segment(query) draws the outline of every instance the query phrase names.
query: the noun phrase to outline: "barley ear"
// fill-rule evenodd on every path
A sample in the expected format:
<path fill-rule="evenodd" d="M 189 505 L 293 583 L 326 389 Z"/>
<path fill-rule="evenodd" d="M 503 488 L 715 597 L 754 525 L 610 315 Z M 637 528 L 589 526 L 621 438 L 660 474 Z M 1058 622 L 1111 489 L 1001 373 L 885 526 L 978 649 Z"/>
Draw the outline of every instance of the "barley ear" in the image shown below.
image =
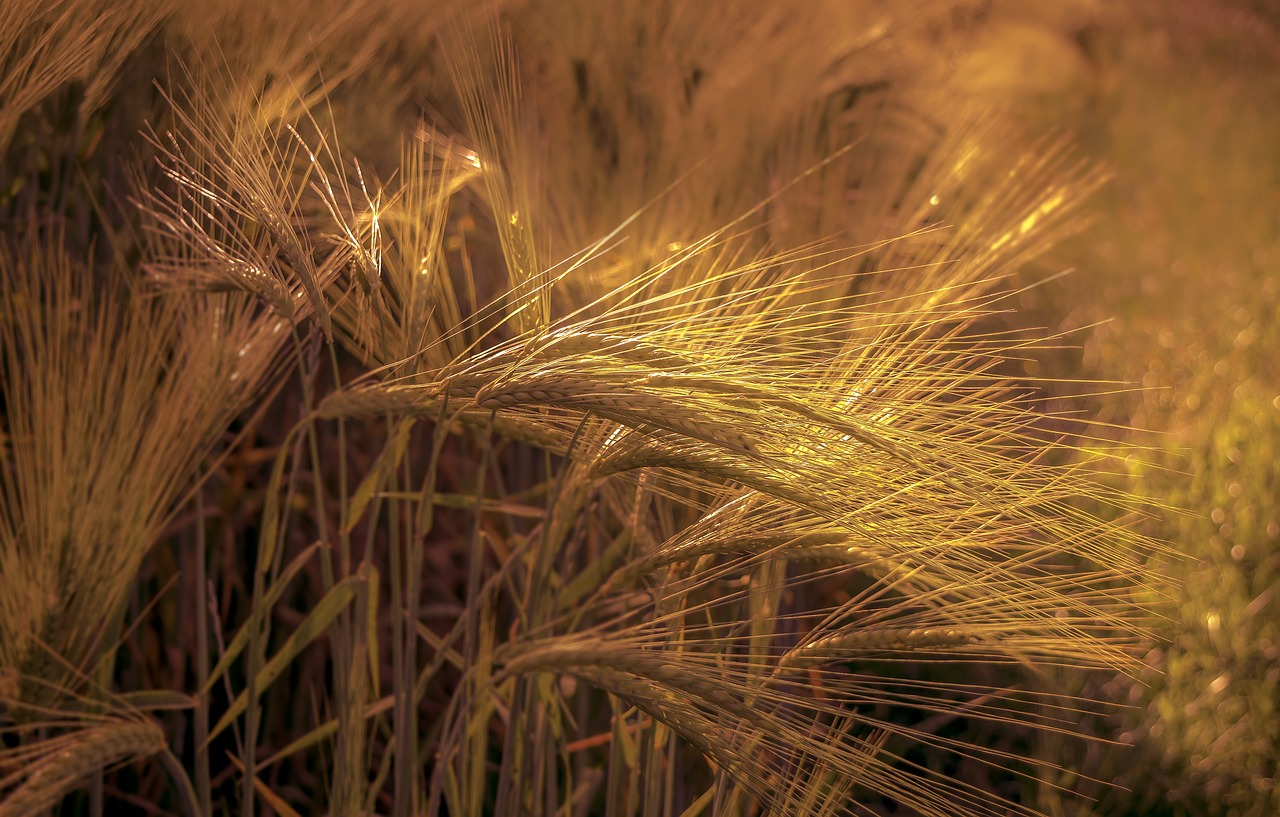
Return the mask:
<path fill-rule="evenodd" d="M 150 757 L 168 747 L 165 737 L 158 724 L 148 720 L 121 720 L 116 722 L 98 725 L 50 740 L 53 749 L 28 767 L 26 780 L 0 804 L 0 817 L 28 817 L 52 808 L 92 774 L 135 759 Z"/>

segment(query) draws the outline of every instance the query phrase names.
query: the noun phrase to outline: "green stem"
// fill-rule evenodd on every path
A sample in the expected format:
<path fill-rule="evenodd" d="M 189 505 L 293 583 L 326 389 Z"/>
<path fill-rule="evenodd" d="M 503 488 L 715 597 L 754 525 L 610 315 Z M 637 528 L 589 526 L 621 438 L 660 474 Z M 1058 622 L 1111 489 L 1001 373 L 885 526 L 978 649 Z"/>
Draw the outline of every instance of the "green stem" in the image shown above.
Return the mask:
<path fill-rule="evenodd" d="M 195 602 L 196 642 L 195 662 L 197 689 L 204 690 L 207 684 L 210 669 L 209 665 L 207 557 L 207 534 L 205 526 L 203 491 L 197 489 L 195 496 L 196 536 L 195 572 L 196 576 Z M 195 715 L 195 781 L 201 813 L 212 816 L 212 790 L 207 741 L 209 732 L 209 695 L 202 693 L 198 697 Z"/>

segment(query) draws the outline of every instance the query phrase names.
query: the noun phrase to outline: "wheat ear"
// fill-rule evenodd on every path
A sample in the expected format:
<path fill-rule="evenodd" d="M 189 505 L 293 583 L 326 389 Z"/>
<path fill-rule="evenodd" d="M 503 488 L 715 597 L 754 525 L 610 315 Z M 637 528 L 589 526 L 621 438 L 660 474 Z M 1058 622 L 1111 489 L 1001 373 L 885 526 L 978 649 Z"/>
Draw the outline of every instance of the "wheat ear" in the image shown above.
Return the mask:
<path fill-rule="evenodd" d="M 96 726 L 54 739 L 61 747 L 47 754 L 28 769 L 26 781 L 11 793 L 0 806 L 0 817 L 28 817 L 42 812 L 56 805 L 82 781 L 91 774 L 134 759 L 148 757 L 165 749 L 167 745 L 164 734 L 157 724 L 148 720 L 128 720 Z"/>

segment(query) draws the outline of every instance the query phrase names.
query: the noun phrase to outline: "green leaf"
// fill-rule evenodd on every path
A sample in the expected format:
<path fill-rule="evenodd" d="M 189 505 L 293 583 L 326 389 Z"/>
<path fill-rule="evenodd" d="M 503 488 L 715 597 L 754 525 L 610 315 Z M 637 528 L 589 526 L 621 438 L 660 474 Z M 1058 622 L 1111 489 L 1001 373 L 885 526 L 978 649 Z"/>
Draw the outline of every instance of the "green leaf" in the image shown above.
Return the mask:
<path fill-rule="evenodd" d="M 265 760 L 257 764 L 258 769 L 264 769 L 298 752 L 314 747 L 337 733 L 339 723 L 338 719 L 334 718 L 315 728 L 293 741 Z M 390 695 L 366 705 L 362 715 L 366 720 L 393 708 L 395 697 Z"/>
<path fill-rule="evenodd" d="M 160 710 L 182 710 L 195 708 L 198 699 L 194 696 L 172 690 L 150 689 L 122 693 L 118 696 L 131 707 L 141 710 L 153 711 Z"/>
<path fill-rule="evenodd" d="M 718 787 L 714 785 L 709 788 L 690 805 L 679 817 L 698 817 L 704 812 L 711 801 Z"/>
<path fill-rule="evenodd" d="M 613 570 L 622 562 L 627 551 L 632 546 L 632 530 L 624 529 L 610 543 L 598 559 L 591 562 L 568 583 L 559 595 L 558 603 L 561 611 L 571 610 L 585 597 L 598 589 Z"/>
<path fill-rule="evenodd" d="M 350 532 L 363 516 L 369 504 L 379 493 L 379 489 L 386 477 L 398 467 L 406 451 L 411 432 L 416 422 L 412 419 L 403 419 L 396 426 L 377 459 L 352 496 L 347 511 L 347 524 L 345 532 Z"/>
<path fill-rule="evenodd" d="M 366 580 L 365 592 L 366 608 L 364 619 L 366 643 L 370 674 L 371 688 L 375 694 L 381 690 L 379 665 L 381 653 L 378 644 L 378 617 L 380 586 L 380 574 L 375 565 L 365 564 L 360 567 L 359 575 Z"/>
<path fill-rule="evenodd" d="M 300 422 L 290 432 L 282 443 L 273 465 L 272 473 L 267 486 L 265 503 L 263 511 L 263 526 L 260 534 L 257 567 L 258 572 L 264 575 L 269 571 L 275 554 L 280 524 L 279 496 L 284 477 L 285 468 L 289 458 L 288 454 L 294 435 L 305 426 Z"/>
<path fill-rule="evenodd" d="M 625 763 L 628 769 L 633 770 L 639 768 L 639 749 L 625 717 L 616 717 L 613 723 L 614 739 L 621 748 Z"/>
<path fill-rule="evenodd" d="M 275 812 L 283 817 L 302 817 L 299 813 L 295 810 L 281 797 L 266 785 L 256 774 L 253 779 L 254 789 L 267 803 Z M 246 771 L 243 762 L 238 758 L 228 752 L 228 758 L 232 763 L 243 775 Z"/>
<path fill-rule="evenodd" d="M 314 608 L 276 653 L 259 671 L 251 681 L 253 690 L 259 695 L 284 672 L 287 667 L 311 642 L 324 633 L 337 617 L 353 600 L 366 580 L 361 576 L 352 576 L 336 584 Z M 247 709 L 249 692 L 247 688 L 235 700 L 210 733 L 206 745 L 225 729 Z"/>
<path fill-rule="evenodd" d="M 287 586 L 300 571 L 319 548 L 324 547 L 324 543 L 316 542 L 294 558 L 268 590 L 265 595 L 260 610 L 254 612 L 249 619 L 241 628 L 228 646 L 211 672 L 200 694 L 208 694 L 216 682 L 250 642 L 251 634 L 261 621 L 280 599 Z"/>

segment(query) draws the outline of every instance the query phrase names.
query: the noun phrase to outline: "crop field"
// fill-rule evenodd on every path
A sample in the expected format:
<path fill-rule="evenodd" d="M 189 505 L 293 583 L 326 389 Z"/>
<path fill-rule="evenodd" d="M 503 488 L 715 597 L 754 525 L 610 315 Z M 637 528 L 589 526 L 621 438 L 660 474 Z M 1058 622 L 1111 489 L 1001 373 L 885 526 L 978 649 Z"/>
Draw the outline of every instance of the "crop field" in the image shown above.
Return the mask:
<path fill-rule="evenodd" d="M 0 816 L 725 817 L 1270 817 L 1280 812 L 1280 80 L 1280 8 L 1267 0 L 903 0 L 277 0 L 3 0 L 0 16 Z"/>

